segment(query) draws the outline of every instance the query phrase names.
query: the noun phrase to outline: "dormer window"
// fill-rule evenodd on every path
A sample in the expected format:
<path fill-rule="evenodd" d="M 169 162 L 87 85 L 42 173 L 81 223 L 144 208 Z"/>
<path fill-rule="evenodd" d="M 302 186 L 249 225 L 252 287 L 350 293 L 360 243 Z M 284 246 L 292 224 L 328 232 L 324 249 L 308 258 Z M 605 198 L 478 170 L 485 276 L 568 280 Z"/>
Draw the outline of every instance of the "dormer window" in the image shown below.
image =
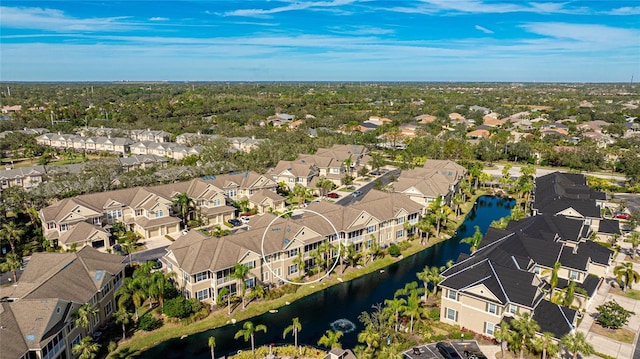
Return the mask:
<path fill-rule="evenodd" d="M 62 232 L 66 232 L 68 229 L 68 224 L 61 224 L 60 227 L 60 231 Z"/>

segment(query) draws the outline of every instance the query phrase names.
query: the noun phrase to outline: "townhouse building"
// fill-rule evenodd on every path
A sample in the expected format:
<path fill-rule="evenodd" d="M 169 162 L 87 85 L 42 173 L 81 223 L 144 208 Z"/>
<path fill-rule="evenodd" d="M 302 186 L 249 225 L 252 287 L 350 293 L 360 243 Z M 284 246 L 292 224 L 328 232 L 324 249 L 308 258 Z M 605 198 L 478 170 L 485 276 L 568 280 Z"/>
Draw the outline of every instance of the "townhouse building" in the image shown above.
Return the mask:
<path fill-rule="evenodd" d="M 45 166 L 41 166 L 33 166 L 17 168 L 14 169 L 9 167 L 4 170 L 0 170 L 0 191 L 12 187 L 19 187 L 25 189 L 29 189 L 37 186 L 45 180 L 46 170 Z"/>
<path fill-rule="evenodd" d="M 517 313 L 530 313 L 540 326 L 540 332 L 552 332 L 557 339 L 574 330 L 581 310 L 588 308 L 604 276 L 608 274 L 613 255 L 612 251 L 594 242 L 590 238 L 596 230 L 588 217 L 576 215 L 574 211 L 554 211 L 562 206 L 557 205 L 543 206 L 539 204 L 537 208 L 544 208 L 545 212 L 517 221 L 511 221 L 505 230 L 489 228 L 476 252 L 470 255 L 461 255 L 456 264 L 442 273 L 443 280 L 439 285 L 442 289 L 441 321 L 459 325 L 470 330 L 492 336 L 496 328 L 503 319 L 509 321 Z M 553 174 L 536 179 L 537 201 L 549 193 L 557 193 L 572 188 L 562 181 L 571 179 L 570 184 L 582 183 L 580 178 L 565 174 Z M 591 198 L 603 196 L 580 185 L 567 192 L 588 197 L 585 201 L 595 201 Z M 564 302 L 565 295 L 570 288 L 578 288 L 571 303 Z M 550 278 L 555 270 L 559 279 L 555 287 L 550 286 Z M 567 208 L 577 208 L 576 202 L 569 201 Z M 547 199 L 553 201 L 553 195 Z"/>
<path fill-rule="evenodd" d="M 426 208 L 434 200 L 441 197 L 447 205 L 451 205 L 452 195 L 459 191 L 459 184 L 466 174 L 466 169 L 452 161 L 446 160 L 427 160 L 423 166 L 411 170 L 403 171 L 398 178 L 393 184 L 394 191 L 405 194 L 412 200 L 422 205 Z"/>
<path fill-rule="evenodd" d="M 184 193 L 192 200 L 193 210 L 188 213 L 189 219 L 193 219 L 197 216 L 209 225 L 219 225 L 235 217 L 235 208 L 229 204 L 235 201 L 246 199 L 257 201 L 256 205 L 264 211 L 284 210 L 284 199 L 275 193 L 276 183 L 264 176 L 249 172 L 218 176 L 210 176 L 189 181 L 149 187 L 140 187 L 83 195 L 64 199 L 40 210 L 39 215 L 42 222 L 44 237 L 65 249 L 74 245 L 78 247 L 89 245 L 96 248 L 107 249 L 114 245 L 110 236 L 109 229 L 117 222 L 122 222 L 127 229 L 137 233 L 144 238 L 167 235 L 179 232 L 181 220 L 176 216 L 179 212 L 172 202 L 177 194 Z"/>
<path fill-rule="evenodd" d="M 108 322 L 116 308 L 114 293 L 122 284 L 125 266 L 122 262 L 122 257 L 99 252 L 90 247 L 85 247 L 74 253 L 34 253 L 16 285 L 0 288 L 0 296 L 4 299 L 0 303 L 0 334 L 2 338 L 2 350 L 0 350 L 0 359 L 29 359 L 33 358 L 48 359 L 57 359 L 76 358 L 71 349 L 85 336 L 92 335 Z M 74 314 L 83 304 L 89 304 L 98 310 L 98 315 L 90 319 L 88 328 L 76 327 Z"/>
<path fill-rule="evenodd" d="M 107 152 L 117 154 L 124 155 L 130 152 L 130 146 L 134 143 L 130 138 L 112 137 L 83 137 L 71 134 L 57 134 L 47 133 L 36 137 L 36 142 L 41 145 L 52 147 L 58 149 L 72 149 L 78 152 Z"/>
<path fill-rule="evenodd" d="M 231 294 L 239 292 L 242 283 L 232 277 L 234 264 L 240 263 L 250 268 L 246 283 L 249 289 L 258 284 L 268 286 L 282 284 L 284 280 L 291 280 L 299 277 L 317 265 L 314 252 L 325 243 L 332 244 L 332 249 L 325 256 L 335 258 L 339 244 L 346 246 L 352 245 L 356 251 L 364 252 L 375 243 L 384 246 L 406 239 L 413 231 L 412 227 L 419 219 L 422 207 L 400 194 L 372 190 L 357 203 L 348 207 L 327 202 L 313 203 L 307 209 L 321 214 L 326 220 L 313 213 L 304 211 L 296 212 L 289 218 L 280 218 L 268 213 L 251 219 L 249 228 L 221 238 L 215 238 L 196 231 L 191 231 L 171 244 L 162 260 L 165 270 L 176 273 L 176 283 L 186 297 L 194 297 L 209 303 L 216 303 L 221 289 L 226 288 Z"/>

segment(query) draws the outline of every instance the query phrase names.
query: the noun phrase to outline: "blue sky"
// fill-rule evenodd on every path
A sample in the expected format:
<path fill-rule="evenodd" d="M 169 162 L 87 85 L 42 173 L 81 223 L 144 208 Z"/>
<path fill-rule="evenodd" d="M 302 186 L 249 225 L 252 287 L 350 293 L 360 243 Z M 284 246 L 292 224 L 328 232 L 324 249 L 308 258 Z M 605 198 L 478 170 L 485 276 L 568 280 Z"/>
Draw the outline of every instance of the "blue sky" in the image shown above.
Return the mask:
<path fill-rule="evenodd" d="M 640 81 L 640 1 L 593 1 L 535 2 L 508 0 L 455 0 L 389 1 L 349 0 L 291 1 L 287 0 L 143 1 L 20 1 L 2 0 L 0 10 L 0 81 L 117 81 L 121 80 L 218 81 L 457 81 L 628 82 L 633 74 Z"/>

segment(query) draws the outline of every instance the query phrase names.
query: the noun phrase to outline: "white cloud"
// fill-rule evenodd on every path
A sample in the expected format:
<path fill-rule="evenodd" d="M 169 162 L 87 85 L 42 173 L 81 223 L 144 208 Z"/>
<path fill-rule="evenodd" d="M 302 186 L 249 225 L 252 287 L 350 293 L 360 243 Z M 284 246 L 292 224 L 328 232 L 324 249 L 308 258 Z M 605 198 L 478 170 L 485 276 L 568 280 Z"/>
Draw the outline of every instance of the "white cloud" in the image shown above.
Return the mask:
<path fill-rule="evenodd" d="M 631 29 L 619 28 L 595 24 L 580 24 L 549 22 L 543 23 L 527 23 L 520 26 L 527 31 L 532 33 L 557 39 L 571 40 L 577 42 L 590 46 L 593 51 L 604 48 L 619 47 L 632 47 L 639 48 L 640 31 Z"/>
<path fill-rule="evenodd" d="M 637 6 L 633 7 L 624 7 L 613 9 L 610 11 L 606 12 L 606 14 L 611 15 L 623 15 L 621 16 L 630 15 L 640 15 L 640 6 Z"/>
<path fill-rule="evenodd" d="M 29 7 L 12 7 L 0 6 L 0 23 L 2 23 L 2 27 L 9 28 L 32 29 L 44 30 L 60 32 L 68 32 L 85 31 L 89 32 L 100 31 L 124 31 L 133 29 L 134 25 L 122 21 L 125 17 L 92 18 L 82 19 L 72 17 L 67 15 L 62 11 L 56 9 L 52 9 Z"/>
<path fill-rule="evenodd" d="M 353 3 L 356 0 L 335 0 L 331 1 L 300 2 L 293 2 L 288 5 L 269 9 L 242 9 L 226 12 L 222 16 L 233 16 L 256 17 L 267 17 L 272 14 L 290 11 L 307 10 L 318 10 L 346 5 Z"/>
<path fill-rule="evenodd" d="M 509 3 L 485 2 L 481 0 L 421 0 L 421 3 L 414 7 L 400 7 L 380 8 L 380 10 L 385 10 L 404 13 L 418 13 L 423 14 L 446 13 L 452 14 L 461 13 L 471 13 L 476 14 L 526 12 L 545 13 L 585 14 L 589 10 L 585 8 L 569 8 L 565 7 L 566 3 L 558 3 L 548 2 L 540 3 L 534 2 L 526 3 L 522 2 L 514 3 Z"/>
<path fill-rule="evenodd" d="M 495 32 L 479 25 L 475 25 L 475 29 L 485 33 L 488 34 L 492 34 Z"/>
<path fill-rule="evenodd" d="M 335 26 L 327 29 L 334 33 L 346 35 L 355 35 L 359 36 L 364 35 L 382 35 L 393 34 L 395 31 L 391 29 L 387 29 L 378 27 L 368 26 Z"/>
<path fill-rule="evenodd" d="M 152 21 L 168 21 L 169 19 L 170 18 L 162 17 L 152 17 L 147 20 Z"/>

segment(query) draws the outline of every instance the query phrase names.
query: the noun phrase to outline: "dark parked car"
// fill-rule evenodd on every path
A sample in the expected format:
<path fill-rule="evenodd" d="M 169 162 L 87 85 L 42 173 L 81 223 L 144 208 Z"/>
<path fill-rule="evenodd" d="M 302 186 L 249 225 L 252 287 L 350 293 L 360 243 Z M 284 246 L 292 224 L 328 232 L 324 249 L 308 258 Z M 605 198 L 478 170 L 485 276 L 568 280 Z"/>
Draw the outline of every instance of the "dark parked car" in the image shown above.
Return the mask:
<path fill-rule="evenodd" d="M 340 197 L 340 195 L 334 192 L 330 192 L 332 193 L 328 193 L 327 196 L 329 198 L 336 199 Z"/>
<path fill-rule="evenodd" d="M 237 227 L 242 225 L 242 221 L 238 219 L 231 219 L 228 221 L 233 227 Z"/>
<path fill-rule="evenodd" d="M 441 354 L 442 354 L 445 359 L 460 359 L 459 355 L 451 344 L 447 342 L 440 342 L 436 344 L 436 347 Z"/>

